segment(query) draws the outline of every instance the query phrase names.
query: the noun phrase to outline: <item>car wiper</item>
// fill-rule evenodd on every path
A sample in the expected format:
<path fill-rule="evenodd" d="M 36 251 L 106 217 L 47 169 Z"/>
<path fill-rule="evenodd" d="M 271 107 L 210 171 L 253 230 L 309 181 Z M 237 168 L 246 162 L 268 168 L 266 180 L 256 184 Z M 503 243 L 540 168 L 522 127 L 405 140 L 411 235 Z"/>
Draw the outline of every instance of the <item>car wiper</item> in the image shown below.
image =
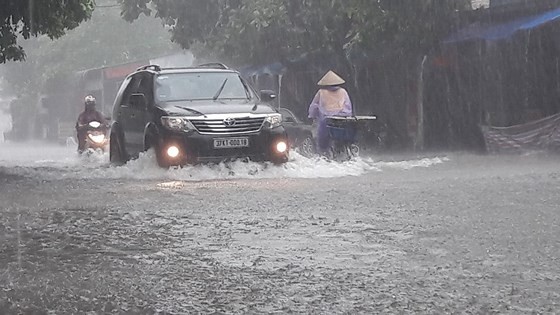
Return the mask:
<path fill-rule="evenodd" d="M 222 92 L 228 80 L 228 78 L 226 78 L 216 93 L 213 97 L 213 99 L 214 101 L 218 99 L 218 98 Z"/>
<path fill-rule="evenodd" d="M 198 115 L 206 117 L 206 115 L 205 114 L 201 112 L 187 107 L 179 106 L 175 106 L 175 107 L 183 109 L 191 112 Z"/>

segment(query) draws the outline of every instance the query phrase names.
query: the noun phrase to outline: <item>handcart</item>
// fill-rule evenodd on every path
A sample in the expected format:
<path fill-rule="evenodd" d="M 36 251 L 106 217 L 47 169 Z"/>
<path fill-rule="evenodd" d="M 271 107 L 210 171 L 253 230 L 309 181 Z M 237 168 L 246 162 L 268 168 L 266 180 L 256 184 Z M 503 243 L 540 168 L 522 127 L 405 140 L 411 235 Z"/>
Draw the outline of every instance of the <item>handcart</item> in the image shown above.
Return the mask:
<path fill-rule="evenodd" d="M 362 126 L 363 126 L 367 123 L 377 119 L 377 116 L 330 116 L 326 118 L 327 128 L 332 141 L 330 148 L 330 154 L 333 159 L 350 159 L 358 156 L 360 149 L 356 141 L 357 135 Z"/>

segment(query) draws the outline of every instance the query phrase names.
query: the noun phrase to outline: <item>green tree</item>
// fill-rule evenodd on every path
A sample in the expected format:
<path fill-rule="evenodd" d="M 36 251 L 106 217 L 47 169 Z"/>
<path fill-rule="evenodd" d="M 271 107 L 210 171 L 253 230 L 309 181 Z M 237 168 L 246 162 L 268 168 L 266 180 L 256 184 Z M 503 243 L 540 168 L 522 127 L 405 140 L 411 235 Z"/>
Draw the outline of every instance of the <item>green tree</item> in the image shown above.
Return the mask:
<path fill-rule="evenodd" d="M 155 11 L 155 16 L 160 17 L 171 29 L 172 39 L 186 49 L 199 43 L 207 51 L 237 62 L 259 62 L 289 57 L 320 48 L 338 50 L 342 48 L 351 24 L 349 17 L 344 12 L 345 3 L 341 0 L 326 1 L 320 0 L 254 0 L 250 1 L 242 0 L 120 0 L 122 7 L 122 16 L 129 21 L 133 21 L 143 14 L 150 15 Z"/>
<path fill-rule="evenodd" d="M 122 20 L 118 8 L 109 6 L 116 3 L 112 0 L 100 1 L 96 1 L 107 6 L 95 9 L 90 19 L 60 38 L 53 40 L 46 36 L 42 36 L 24 41 L 21 45 L 27 54 L 26 62 L 17 63 L 9 63 L 3 66 L 3 76 L 7 84 L 6 89 L 13 94 L 20 95 L 40 92 L 46 80 L 53 77 L 67 76 L 76 71 L 91 68 L 130 62 L 176 51 L 180 48 L 171 43 L 169 33 L 157 19 L 144 17 L 133 25 Z"/>
<path fill-rule="evenodd" d="M 90 18 L 92 12 L 94 7 L 94 0 L 68 0 L 64 1 L 52 0 L 32 0 L 28 1 L 0 0 L 0 19 L 5 22 L 0 26 L 0 63 L 4 63 L 11 60 L 15 61 L 25 59 L 25 53 L 23 47 L 18 44 L 18 36 L 28 39 L 33 36 L 46 35 L 52 39 L 61 37 L 67 30 L 75 28 L 82 22 Z"/>
<path fill-rule="evenodd" d="M 438 52 L 440 39 L 458 26 L 458 12 L 473 9 L 469 0 L 244 0 L 120 0 L 123 18 L 131 22 L 143 15 L 155 15 L 171 28 L 173 40 L 183 47 L 196 47 L 200 55 L 215 54 L 216 58 L 238 65 L 265 63 L 297 58 L 306 54 L 312 58 L 329 58 L 328 63 L 346 77 L 354 100 L 366 111 L 379 113 L 399 126 L 394 128 L 405 138 L 407 111 L 416 103 L 421 112 L 422 105 L 423 75 L 428 55 Z M 372 99 L 379 103 L 391 103 L 390 107 L 379 108 Z M 314 72 L 306 81 L 315 80 L 319 74 Z M 299 102 L 312 96 L 299 96 Z M 376 68 L 370 72 L 372 63 Z"/>
<path fill-rule="evenodd" d="M 420 0 L 416 1 L 394 0 L 382 0 L 374 2 L 367 0 L 299 0 L 120 0 L 123 18 L 131 22 L 143 14 L 148 15 L 154 13 L 172 28 L 173 40 L 187 48 L 198 42 L 216 47 L 244 47 L 245 52 L 241 55 L 247 57 L 246 52 L 251 52 L 262 47 L 267 47 L 276 54 L 276 47 L 282 51 L 315 48 L 327 48 L 342 47 L 351 43 L 362 43 L 371 46 L 389 43 L 408 46 L 425 47 L 434 44 L 433 39 L 441 34 L 455 16 L 454 12 L 468 8 L 471 2 L 467 0 Z"/>
<path fill-rule="evenodd" d="M 15 120 L 19 117 L 27 117 L 29 121 L 38 111 L 37 104 L 41 94 L 52 93 L 50 86 L 54 85 L 58 86 L 66 84 L 66 89 L 71 89 L 70 84 L 76 72 L 87 69 L 113 65 L 141 60 L 176 52 L 181 49 L 170 41 L 171 35 L 159 19 L 142 17 L 133 25 L 123 20 L 120 16 L 120 11 L 115 0 L 97 0 L 98 6 L 92 13 L 91 18 L 70 31 L 60 38 L 53 40 L 47 36 L 40 36 L 20 42 L 26 53 L 26 60 L 22 62 L 8 62 L 0 67 L 0 75 L 5 81 L 4 93 L 17 96 L 11 107 L 12 116 Z M 13 128 L 25 128 L 14 121 Z"/>
<path fill-rule="evenodd" d="M 380 53 L 384 50 L 388 51 L 409 52 L 415 54 L 425 54 L 438 47 L 442 37 L 449 33 L 458 20 L 457 13 L 471 8 L 471 0 L 419 0 L 415 1 L 399 0 L 379 0 L 377 9 L 371 10 L 367 0 L 349 0 L 347 5 L 349 13 L 354 21 L 351 32 L 354 43 L 362 46 L 369 50 L 374 50 Z"/>

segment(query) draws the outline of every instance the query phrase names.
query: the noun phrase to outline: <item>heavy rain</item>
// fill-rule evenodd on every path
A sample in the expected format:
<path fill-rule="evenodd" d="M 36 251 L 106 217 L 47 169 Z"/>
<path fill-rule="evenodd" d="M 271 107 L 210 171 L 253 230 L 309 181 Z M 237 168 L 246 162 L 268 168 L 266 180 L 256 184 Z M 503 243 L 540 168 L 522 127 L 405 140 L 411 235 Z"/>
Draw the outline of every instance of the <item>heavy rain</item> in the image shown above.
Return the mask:
<path fill-rule="evenodd" d="M 553 314 L 560 313 L 560 211 L 560 2 L 556 0 L 381 0 L 377 1 L 273 0 L 0 0 L 4 24 L 0 30 L 0 314 Z"/>

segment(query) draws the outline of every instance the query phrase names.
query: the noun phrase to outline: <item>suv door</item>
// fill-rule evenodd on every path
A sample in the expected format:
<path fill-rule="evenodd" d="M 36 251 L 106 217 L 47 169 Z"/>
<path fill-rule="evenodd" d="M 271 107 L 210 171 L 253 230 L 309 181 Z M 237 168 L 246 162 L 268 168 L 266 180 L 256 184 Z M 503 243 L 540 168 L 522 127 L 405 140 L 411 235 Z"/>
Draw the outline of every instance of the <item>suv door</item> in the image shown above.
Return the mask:
<path fill-rule="evenodd" d="M 139 89 L 141 78 L 140 73 L 132 76 L 128 85 L 124 91 L 120 103 L 120 118 L 121 116 L 120 125 L 124 137 L 123 141 L 128 153 L 133 156 L 137 156 L 141 149 L 139 146 L 138 134 L 141 132 L 143 135 L 143 129 L 138 131 L 135 125 L 136 116 L 138 111 L 131 103 L 131 95 L 136 93 Z"/>
<path fill-rule="evenodd" d="M 131 116 L 130 117 L 130 123 L 132 132 L 131 135 L 131 142 L 137 152 L 142 152 L 145 148 L 144 140 L 145 136 L 145 129 L 151 117 L 151 109 L 153 105 L 153 77 L 148 71 L 140 74 L 137 90 L 132 93 L 129 103 Z M 140 98 L 144 99 L 140 102 L 137 102 Z M 132 100 L 136 97 L 135 101 Z"/>

